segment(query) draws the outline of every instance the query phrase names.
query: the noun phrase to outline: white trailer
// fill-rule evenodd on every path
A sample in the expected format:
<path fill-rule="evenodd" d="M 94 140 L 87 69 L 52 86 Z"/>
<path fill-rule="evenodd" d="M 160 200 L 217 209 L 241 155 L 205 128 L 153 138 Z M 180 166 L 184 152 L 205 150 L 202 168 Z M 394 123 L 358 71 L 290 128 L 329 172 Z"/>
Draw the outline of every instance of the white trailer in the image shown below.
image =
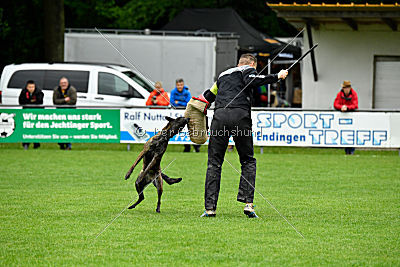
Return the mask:
<path fill-rule="evenodd" d="M 169 93 L 175 86 L 175 80 L 182 77 L 193 95 L 197 95 L 212 85 L 218 74 L 224 70 L 237 64 L 238 35 L 230 33 L 210 33 L 154 32 L 126 30 L 99 30 L 101 34 L 93 29 L 67 29 L 65 35 L 65 46 L 64 59 L 68 62 L 112 63 L 124 65 L 137 70 L 152 81 L 161 81 L 165 90 Z"/>

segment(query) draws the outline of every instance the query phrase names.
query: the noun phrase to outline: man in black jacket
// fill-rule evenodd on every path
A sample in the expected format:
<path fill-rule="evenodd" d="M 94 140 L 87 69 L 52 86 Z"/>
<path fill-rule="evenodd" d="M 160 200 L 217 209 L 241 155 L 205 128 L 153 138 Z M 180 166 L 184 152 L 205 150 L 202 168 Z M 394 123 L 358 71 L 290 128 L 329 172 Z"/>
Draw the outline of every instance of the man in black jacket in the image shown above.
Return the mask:
<path fill-rule="evenodd" d="M 238 66 L 227 70 L 220 75 L 217 81 L 211 89 L 206 91 L 201 97 L 206 101 L 210 103 L 215 101 L 215 109 L 213 119 L 211 124 L 208 151 L 208 165 L 205 186 L 205 211 L 201 217 L 214 217 L 216 213 L 217 204 L 220 187 L 221 169 L 228 144 L 230 136 L 233 137 L 240 159 L 242 173 L 241 174 L 237 200 L 246 204 L 243 212 L 250 218 L 257 218 L 253 206 L 256 172 L 256 161 L 254 154 L 252 132 L 251 107 L 252 99 L 252 90 L 262 85 L 276 82 L 280 79 L 285 79 L 288 74 L 288 70 L 281 70 L 278 74 L 264 75 L 258 75 L 256 70 L 257 60 L 252 54 L 243 54 L 239 60 Z"/>
<path fill-rule="evenodd" d="M 35 82 L 31 80 L 28 80 L 25 87 L 21 92 L 19 96 L 19 104 L 22 105 L 42 105 L 43 103 L 43 99 L 44 95 L 42 91 L 37 87 L 36 86 Z M 29 146 L 30 143 L 24 143 L 22 144 L 25 150 L 27 150 Z M 34 143 L 34 149 L 36 149 L 40 147 L 40 143 Z M 29 107 L 27 108 L 31 108 L 33 107 Z"/>
<path fill-rule="evenodd" d="M 21 92 L 19 98 L 19 104 L 22 105 L 39 105 L 43 104 L 43 99 L 44 95 L 42 91 L 38 88 L 33 80 L 28 80 L 25 87 Z"/>

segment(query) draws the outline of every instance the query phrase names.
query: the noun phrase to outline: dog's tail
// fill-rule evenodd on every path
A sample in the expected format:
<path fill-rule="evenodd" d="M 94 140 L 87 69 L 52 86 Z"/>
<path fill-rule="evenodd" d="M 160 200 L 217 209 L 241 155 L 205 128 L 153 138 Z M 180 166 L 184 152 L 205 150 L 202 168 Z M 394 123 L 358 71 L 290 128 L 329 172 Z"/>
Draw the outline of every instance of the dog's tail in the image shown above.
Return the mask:
<path fill-rule="evenodd" d="M 125 180 L 129 179 L 129 178 L 137 164 L 141 161 L 144 156 L 146 152 L 144 149 L 138 156 L 134 163 L 128 171 L 125 176 Z"/>
<path fill-rule="evenodd" d="M 171 185 L 175 183 L 179 183 L 182 179 L 183 178 L 171 178 L 166 175 L 167 174 L 161 173 L 162 179 L 166 181 L 169 185 Z"/>

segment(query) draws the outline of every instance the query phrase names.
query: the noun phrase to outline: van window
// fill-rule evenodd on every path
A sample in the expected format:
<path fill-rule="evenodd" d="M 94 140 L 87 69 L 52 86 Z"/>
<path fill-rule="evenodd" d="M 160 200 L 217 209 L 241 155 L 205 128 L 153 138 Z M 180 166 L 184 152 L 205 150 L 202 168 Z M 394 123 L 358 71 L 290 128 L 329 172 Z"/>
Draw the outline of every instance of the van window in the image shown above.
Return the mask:
<path fill-rule="evenodd" d="M 149 92 L 151 93 L 154 89 L 154 88 L 151 84 L 150 86 L 150 82 L 147 82 L 138 75 L 134 73 L 131 71 L 125 71 L 127 72 L 122 72 L 136 82 L 138 84 L 144 88 Z"/>
<path fill-rule="evenodd" d="M 111 73 L 99 72 L 98 81 L 98 93 L 100 94 L 111 95 L 120 96 L 122 92 L 130 91 L 135 98 L 144 98 L 142 95 L 129 85 L 129 84 L 119 77 Z"/>
<path fill-rule="evenodd" d="M 8 88 L 12 88 L 19 89 L 25 88 L 26 83 L 28 80 L 32 80 L 35 82 L 36 86 L 42 89 L 43 87 L 43 82 L 45 70 L 21 70 L 14 72 L 7 86 Z"/>
<path fill-rule="evenodd" d="M 89 71 L 80 71 L 60 70 L 47 70 L 45 76 L 43 89 L 48 90 L 52 90 L 59 85 L 59 81 L 62 77 L 66 77 L 71 85 L 76 88 L 77 92 L 87 93 L 88 89 Z"/>
<path fill-rule="evenodd" d="M 44 90 L 53 90 L 59 83 L 60 77 L 65 77 L 69 80 L 70 84 L 76 88 L 78 92 L 88 93 L 88 87 L 89 71 L 80 71 L 58 70 L 21 70 L 15 72 L 12 76 L 8 84 L 8 88 L 24 88 L 28 80 L 33 80 L 38 87 Z"/>

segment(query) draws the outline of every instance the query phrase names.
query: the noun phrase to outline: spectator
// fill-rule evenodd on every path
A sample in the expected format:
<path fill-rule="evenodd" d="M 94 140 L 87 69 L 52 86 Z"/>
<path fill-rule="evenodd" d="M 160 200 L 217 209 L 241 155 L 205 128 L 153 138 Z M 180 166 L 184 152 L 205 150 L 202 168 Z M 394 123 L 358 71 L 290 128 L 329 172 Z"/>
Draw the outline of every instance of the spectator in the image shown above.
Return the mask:
<path fill-rule="evenodd" d="M 44 95 L 42 91 L 38 88 L 33 80 L 28 80 L 25 87 L 21 92 L 19 98 L 19 104 L 22 105 L 39 105 L 43 104 L 43 99 Z"/>
<path fill-rule="evenodd" d="M 184 85 L 184 80 L 181 78 L 176 80 L 176 86 L 171 92 L 171 105 L 175 107 L 182 107 L 186 108 L 187 103 L 191 100 L 191 95 L 188 87 Z M 184 148 L 184 152 L 190 152 L 190 145 L 185 143 Z M 200 152 L 200 145 L 193 145 L 194 148 L 196 152 Z"/>
<path fill-rule="evenodd" d="M 180 78 L 176 80 L 176 86 L 171 92 L 171 105 L 172 105 L 176 107 L 186 107 L 187 103 L 190 101 L 191 97 L 191 95 L 188 87 L 184 85 L 184 80 Z"/>
<path fill-rule="evenodd" d="M 59 86 L 54 89 L 53 94 L 53 101 L 54 105 L 75 105 L 77 101 L 77 92 L 75 88 L 71 85 L 70 85 L 68 80 L 66 77 L 62 77 L 59 82 Z"/>
<path fill-rule="evenodd" d="M 170 103 L 169 97 L 167 93 L 162 87 L 162 86 L 161 82 L 156 82 L 155 84 L 155 88 L 151 93 L 146 103 L 147 106 L 168 106 Z"/>
<path fill-rule="evenodd" d="M 68 80 L 66 77 L 62 77 L 59 82 L 59 86 L 56 87 L 53 92 L 53 101 L 54 105 L 75 105 L 77 101 L 77 93 L 75 88 L 71 85 L 70 85 Z M 71 150 L 72 146 L 71 143 L 58 143 L 60 147 L 61 150 Z"/>
<path fill-rule="evenodd" d="M 340 91 L 337 95 L 334 102 L 334 107 L 336 110 L 340 110 L 342 112 L 347 112 L 354 111 L 359 108 L 358 107 L 358 98 L 357 94 L 353 88 L 351 86 L 351 82 L 349 81 L 344 81 L 342 85 L 342 89 Z M 345 153 L 349 155 L 350 155 L 354 154 L 355 148 L 353 147 L 346 147 L 345 149 Z"/>
<path fill-rule="evenodd" d="M 33 80 L 28 80 L 25 87 L 21 92 L 19 96 L 19 104 L 22 105 L 42 105 L 43 103 L 43 99 L 44 95 L 42 91 L 38 88 Z M 30 144 L 31 143 L 22 143 L 24 149 L 27 150 Z M 34 143 L 33 147 L 36 149 L 40 147 L 40 143 Z M 31 108 L 33 107 L 28 107 Z"/>

